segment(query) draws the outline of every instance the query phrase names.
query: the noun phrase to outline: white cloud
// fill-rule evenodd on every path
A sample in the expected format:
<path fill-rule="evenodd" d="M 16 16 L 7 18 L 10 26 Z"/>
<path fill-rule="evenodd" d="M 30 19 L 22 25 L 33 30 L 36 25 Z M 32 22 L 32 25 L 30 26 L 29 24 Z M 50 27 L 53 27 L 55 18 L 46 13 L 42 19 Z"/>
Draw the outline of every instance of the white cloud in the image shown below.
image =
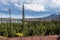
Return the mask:
<path fill-rule="evenodd" d="M 7 2 L 9 0 L 0 0 L 0 2 Z"/>
<path fill-rule="evenodd" d="M 45 11 L 45 9 L 43 5 L 33 4 L 25 4 L 25 9 L 31 10 L 34 11 Z"/>
<path fill-rule="evenodd" d="M 19 6 L 16 2 L 14 5 L 20 8 L 20 4 Z"/>
<path fill-rule="evenodd" d="M 50 10 L 51 8 L 52 10 L 60 6 L 60 0 L 27 0 L 24 2 L 28 4 L 25 4 L 25 9 L 28 9 L 34 11 L 45 11 L 46 9 L 46 8 Z M 47 9 L 47 11 L 48 11 L 48 10 Z"/>
<path fill-rule="evenodd" d="M 0 13 L 0 18 L 9 18 L 9 17 L 8 13 L 7 15 L 3 13 Z"/>
<path fill-rule="evenodd" d="M 22 8 L 22 5 L 20 4 L 24 3 L 25 5 L 25 9 L 28 9 L 34 11 L 45 11 L 47 9 L 45 9 L 48 5 L 48 9 L 52 9 L 60 6 L 60 0 L 0 0 L 0 2 L 5 3 L 3 4 L 8 4 L 8 2 L 11 2 L 12 3 L 20 9 Z M 18 5 L 18 3 L 19 3 L 19 4 Z"/>
<path fill-rule="evenodd" d="M 32 16 L 26 15 L 25 18 L 37 18 L 37 16 Z M 40 16 L 39 15 L 39 17 L 40 17 Z"/>
<path fill-rule="evenodd" d="M 0 18 L 9 18 L 10 17 L 9 14 L 0 13 Z M 20 15 L 11 15 L 11 18 L 22 18 L 22 16 Z"/>
<path fill-rule="evenodd" d="M 20 15 L 11 15 L 11 18 L 22 18 L 22 16 Z"/>
<path fill-rule="evenodd" d="M 18 3 L 18 0 L 9 0 L 13 3 Z"/>
<path fill-rule="evenodd" d="M 0 2 L 4 3 L 2 4 L 7 4 L 8 0 L 0 0 Z"/>
<path fill-rule="evenodd" d="M 26 9 L 34 11 L 45 11 L 45 6 L 43 5 L 46 5 L 47 0 L 26 0 L 25 9 Z"/>
<path fill-rule="evenodd" d="M 55 8 L 60 6 L 60 0 L 49 0 L 47 6 L 52 7 L 50 8 Z"/>
<path fill-rule="evenodd" d="M 55 4 L 57 6 L 59 6 L 60 4 L 60 0 L 54 0 L 52 1 L 54 5 Z"/>
<path fill-rule="evenodd" d="M 43 3 L 43 5 L 49 0 L 26 0 L 26 3 L 38 4 L 42 5 Z"/>

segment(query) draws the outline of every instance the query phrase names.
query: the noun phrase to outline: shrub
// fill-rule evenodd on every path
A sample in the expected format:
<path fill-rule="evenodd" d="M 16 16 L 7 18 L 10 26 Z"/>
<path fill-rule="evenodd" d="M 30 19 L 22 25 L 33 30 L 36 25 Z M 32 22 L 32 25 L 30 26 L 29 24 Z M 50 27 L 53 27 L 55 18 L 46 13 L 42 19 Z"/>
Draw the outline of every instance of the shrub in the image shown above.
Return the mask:
<path fill-rule="evenodd" d="M 19 37 L 23 37 L 23 33 L 16 33 L 16 36 Z"/>
<path fill-rule="evenodd" d="M 0 38 L 6 38 L 8 37 L 2 36 L 0 36 Z"/>

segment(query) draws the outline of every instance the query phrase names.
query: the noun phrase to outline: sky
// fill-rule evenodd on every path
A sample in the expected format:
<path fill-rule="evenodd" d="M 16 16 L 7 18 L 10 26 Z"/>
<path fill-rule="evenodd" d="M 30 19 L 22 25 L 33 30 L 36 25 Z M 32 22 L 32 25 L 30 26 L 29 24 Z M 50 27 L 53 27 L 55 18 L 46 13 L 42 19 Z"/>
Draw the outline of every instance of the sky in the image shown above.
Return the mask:
<path fill-rule="evenodd" d="M 24 10 L 25 14 L 25 18 L 39 18 L 46 17 L 53 14 L 60 14 L 60 0 L 0 0 L 0 19 L 1 17 L 4 18 L 8 18 L 9 16 L 9 7 L 11 10 L 12 16 L 11 14 L 12 18 L 22 18 L 22 6 L 24 3 L 24 8 L 25 12 Z"/>

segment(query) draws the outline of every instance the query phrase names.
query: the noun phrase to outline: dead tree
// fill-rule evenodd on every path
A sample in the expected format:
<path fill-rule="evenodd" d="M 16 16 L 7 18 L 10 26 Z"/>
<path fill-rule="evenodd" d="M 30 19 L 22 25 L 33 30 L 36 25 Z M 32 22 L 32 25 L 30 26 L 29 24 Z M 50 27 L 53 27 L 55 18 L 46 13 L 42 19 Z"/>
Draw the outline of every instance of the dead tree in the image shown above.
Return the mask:
<path fill-rule="evenodd" d="M 9 13 L 10 19 L 9 17 L 10 26 L 11 28 L 11 9 L 9 7 Z"/>
<path fill-rule="evenodd" d="M 24 27 L 25 16 L 24 11 L 24 5 L 22 5 L 22 31 Z"/>

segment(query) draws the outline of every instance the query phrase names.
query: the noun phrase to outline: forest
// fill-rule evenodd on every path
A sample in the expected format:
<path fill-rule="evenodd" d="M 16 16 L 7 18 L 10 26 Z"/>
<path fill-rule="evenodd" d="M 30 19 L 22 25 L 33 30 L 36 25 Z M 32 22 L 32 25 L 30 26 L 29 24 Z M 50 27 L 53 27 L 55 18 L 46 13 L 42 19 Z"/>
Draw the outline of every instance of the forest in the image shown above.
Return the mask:
<path fill-rule="evenodd" d="M 24 22 L 24 27 L 22 27 L 22 23 L 11 23 L 11 26 L 10 23 L 2 23 L 4 22 L 0 23 L 0 36 L 11 37 L 16 37 L 17 32 L 18 33 L 22 33 L 23 35 L 23 37 L 30 36 L 40 36 L 53 35 L 60 35 L 60 21 L 26 21 L 28 22 Z"/>

